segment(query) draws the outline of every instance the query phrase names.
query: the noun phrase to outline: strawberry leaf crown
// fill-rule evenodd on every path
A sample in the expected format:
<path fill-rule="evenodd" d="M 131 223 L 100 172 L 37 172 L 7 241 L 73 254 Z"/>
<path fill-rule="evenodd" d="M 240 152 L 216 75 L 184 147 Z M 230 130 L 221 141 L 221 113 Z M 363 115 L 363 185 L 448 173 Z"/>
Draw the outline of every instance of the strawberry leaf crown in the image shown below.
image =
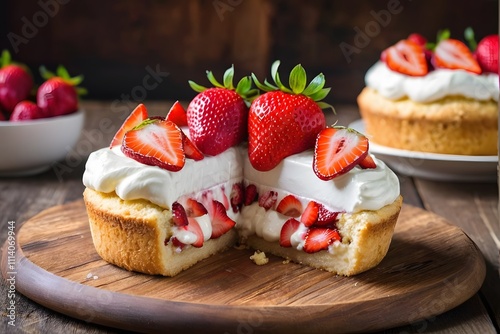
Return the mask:
<path fill-rule="evenodd" d="M 325 109 L 330 108 L 334 110 L 333 106 L 321 100 L 327 96 L 331 89 L 332 88 L 324 88 L 325 80 L 323 73 L 319 74 L 311 80 L 311 81 L 307 86 L 307 77 L 305 69 L 299 64 L 293 68 L 289 75 L 289 82 L 290 88 L 286 87 L 282 82 L 279 75 L 278 70 L 280 63 L 278 59 L 271 65 L 271 74 L 274 84 L 271 84 L 266 78 L 262 84 L 257 78 L 253 72 L 252 74 L 252 78 L 256 86 L 261 90 L 267 92 L 279 90 L 289 94 L 301 94 L 310 98 L 316 102 L 321 109 Z"/>
<path fill-rule="evenodd" d="M 241 79 L 236 86 L 236 88 L 233 84 L 234 74 L 234 64 L 226 70 L 223 76 L 223 83 L 221 84 L 215 77 L 212 71 L 206 71 L 208 79 L 213 86 L 213 87 L 226 89 L 233 90 L 243 98 L 246 102 L 250 102 L 258 96 L 259 92 L 258 90 L 252 88 L 252 80 L 250 76 L 246 76 Z M 200 85 L 190 80 L 188 82 L 191 88 L 196 92 L 200 93 L 208 89 L 208 88 Z"/>
<path fill-rule="evenodd" d="M 439 30 L 437 33 L 436 41 L 437 42 L 433 43 L 432 42 L 426 43 L 426 49 L 433 51 L 439 43 L 440 42 L 444 40 L 448 39 L 451 37 L 451 33 L 449 29 L 442 29 L 444 30 Z"/>
<path fill-rule="evenodd" d="M 7 67 L 5 66 L 11 65 L 15 65 L 20 67 L 25 71 L 31 76 L 32 76 L 32 74 L 29 68 L 24 64 L 13 61 L 10 52 L 6 49 L 4 50 L 3 50 L 0 56 L 0 68 Z"/>
<path fill-rule="evenodd" d="M 61 65 L 57 66 L 56 73 L 49 71 L 46 67 L 42 65 L 39 69 L 41 77 L 46 80 L 51 78 L 58 77 L 68 84 L 75 87 L 78 95 L 83 95 L 87 94 L 87 89 L 81 87 L 77 87 L 83 80 L 85 76 L 81 75 L 71 77 L 69 73 L 65 67 Z"/>

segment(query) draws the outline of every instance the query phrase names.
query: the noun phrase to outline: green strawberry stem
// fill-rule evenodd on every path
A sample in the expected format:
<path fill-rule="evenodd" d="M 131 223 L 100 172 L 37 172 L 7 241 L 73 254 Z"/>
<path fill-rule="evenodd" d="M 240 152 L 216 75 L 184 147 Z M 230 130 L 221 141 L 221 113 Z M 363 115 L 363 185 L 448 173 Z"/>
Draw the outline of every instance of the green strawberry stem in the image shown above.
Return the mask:
<path fill-rule="evenodd" d="M 223 76 L 223 83 L 221 84 L 215 77 L 212 71 L 207 71 L 207 77 L 210 82 L 214 87 L 218 88 L 222 88 L 235 91 L 238 94 L 244 99 L 247 105 L 257 97 L 259 92 L 257 89 L 252 89 L 252 81 L 249 75 L 241 78 L 235 88 L 233 84 L 234 74 L 234 65 L 233 65 L 226 70 Z M 200 93 L 208 89 L 208 88 L 200 85 L 190 80 L 188 82 L 191 88 L 196 92 Z"/>
<path fill-rule="evenodd" d="M 439 31 L 438 30 L 436 41 L 435 43 L 430 42 L 426 44 L 426 49 L 433 51 L 434 51 L 439 42 L 450 38 L 451 34 L 449 29 L 444 29 Z"/>
<path fill-rule="evenodd" d="M 87 89 L 82 87 L 77 87 L 83 81 L 84 77 L 83 75 L 79 75 L 72 78 L 69 73 L 65 67 L 61 65 L 57 66 L 56 73 L 49 71 L 46 67 L 42 65 L 39 69 L 41 77 L 46 80 L 51 78 L 58 77 L 65 81 L 68 85 L 74 86 L 79 96 L 84 95 L 88 93 Z"/>
<path fill-rule="evenodd" d="M 473 30 L 471 27 L 467 27 L 464 32 L 464 37 L 467 42 L 468 42 L 470 50 L 474 52 L 477 48 L 477 43 L 475 39 L 475 35 Z"/>
<path fill-rule="evenodd" d="M 267 92 L 279 90 L 289 94 L 301 94 L 310 98 L 318 104 L 321 109 L 326 109 L 330 108 L 335 112 L 334 108 L 329 104 L 322 101 L 330 92 L 331 88 L 324 88 L 325 82 L 325 76 L 321 73 L 314 77 L 307 86 L 307 77 L 305 69 L 299 64 L 293 68 L 289 75 L 289 84 L 290 88 L 286 87 L 282 82 L 278 72 L 280 61 L 278 60 L 271 65 L 271 74 L 274 84 L 269 83 L 266 78 L 263 84 L 257 79 L 256 75 L 252 72 L 252 79 L 256 86 L 261 90 Z"/>

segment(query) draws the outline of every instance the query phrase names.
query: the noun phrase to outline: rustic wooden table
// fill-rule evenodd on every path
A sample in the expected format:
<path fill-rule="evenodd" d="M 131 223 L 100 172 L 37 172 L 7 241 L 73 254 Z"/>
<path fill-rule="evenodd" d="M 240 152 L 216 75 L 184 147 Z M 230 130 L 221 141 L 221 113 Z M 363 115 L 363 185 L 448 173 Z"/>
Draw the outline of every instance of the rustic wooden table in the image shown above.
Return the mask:
<path fill-rule="evenodd" d="M 461 305 L 443 314 L 416 322 L 403 327 L 387 330 L 383 333 L 495 333 L 499 331 L 500 317 L 499 241 L 500 227 L 498 212 L 498 183 L 440 182 L 400 176 L 401 190 L 405 203 L 433 212 L 461 228 L 477 245 L 483 254 L 486 265 L 486 277 L 480 290 L 471 298 Z M 125 100 L 103 102 L 87 101 L 81 104 L 86 111 L 86 124 L 79 143 L 67 155 L 66 159 L 47 172 L 36 176 L 13 178 L 0 178 L 0 245 L 7 241 L 9 226 L 15 226 L 15 230 L 19 230 L 24 222 L 45 209 L 80 199 L 84 188 L 81 179 L 86 159 L 89 153 L 108 144 L 117 128 L 136 104 Z M 0 333 L 105 333 L 124 332 L 112 328 L 108 328 L 70 318 L 39 305 L 17 292 L 11 299 L 9 285 L 2 279 L 0 285 L 0 304 L 1 312 Z M 355 106 L 337 106 L 337 115 L 333 119 L 339 118 L 339 124 L 346 125 L 360 117 Z M 168 102 L 145 102 L 151 114 L 165 115 L 169 107 Z M 15 304 L 15 327 L 9 324 L 8 309 L 13 299 Z"/>

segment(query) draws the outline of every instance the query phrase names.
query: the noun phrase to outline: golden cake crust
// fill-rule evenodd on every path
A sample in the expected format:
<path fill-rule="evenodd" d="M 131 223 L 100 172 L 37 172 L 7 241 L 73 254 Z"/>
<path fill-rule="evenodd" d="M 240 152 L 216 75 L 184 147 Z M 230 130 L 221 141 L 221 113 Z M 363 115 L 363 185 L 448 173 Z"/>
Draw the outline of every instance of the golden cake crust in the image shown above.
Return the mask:
<path fill-rule="evenodd" d="M 291 261 L 345 276 L 355 275 L 368 270 L 379 264 L 386 255 L 390 245 L 396 224 L 402 205 L 402 198 L 400 195 L 394 202 L 376 211 L 363 211 L 352 214 L 344 214 L 336 224 L 343 239 L 341 243 L 335 246 L 332 253 L 325 250 L 312 254 L 305 253 L 294 248 L 283 248 L 276 242 L 269 242 L 254 235 L 245 240 L 249 247 L 268 253 L 283 257 Z"/>
<path fill-rule="evenodd" d="M 416 151 L 446 154 L 473 155 L 497 155 L 498 105 L 494 100 L 480 101 L 458 96 L 447 97 L 431 103 L 419 103 L 406 98 L 394 101 L 385 98 L 369 87 L 365 87 L 357 99 L 360 112 L 365 124 L 367 134 L 373 143 L 395 148 Z"/>

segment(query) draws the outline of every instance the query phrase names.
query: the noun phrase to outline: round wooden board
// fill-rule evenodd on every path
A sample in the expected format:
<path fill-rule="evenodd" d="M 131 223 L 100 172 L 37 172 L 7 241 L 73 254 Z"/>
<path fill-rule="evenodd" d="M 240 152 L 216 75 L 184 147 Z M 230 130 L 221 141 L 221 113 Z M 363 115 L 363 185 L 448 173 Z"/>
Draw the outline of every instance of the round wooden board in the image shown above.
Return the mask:
<path fill-rule="evenodd" d="M 485 274 L 485 264 L 480 251 L 464 232 L 438 216 L 421 209 L 404 204 L 389 251 L 380 265 L 370 271 L 351 277 L 342 277 L 293 263 L 284 263 L 282 259 L 271 256 L 268 265 L 257 266 L 248 258 L 254 251 L 232 249 L 205 260 L 172 278 L 145 275 L 126 271 L 102 261 L 94 250 L 83 200 L 49 209 L 26 222 L 17 233 L 16 287 L 18 291 L 36 302 L 54 310 L 79 319 L 122 329 L 145 332 L 180 330 L 184 332 L 225 333 L 254 332 L 321 333 L 374 331 L 417 322 L 444 312 L 461 304 L 473 295 L 481 287 Z M 6 279 L 9 274 L 6 242 L 2 254 L 2 274 Z"/>

